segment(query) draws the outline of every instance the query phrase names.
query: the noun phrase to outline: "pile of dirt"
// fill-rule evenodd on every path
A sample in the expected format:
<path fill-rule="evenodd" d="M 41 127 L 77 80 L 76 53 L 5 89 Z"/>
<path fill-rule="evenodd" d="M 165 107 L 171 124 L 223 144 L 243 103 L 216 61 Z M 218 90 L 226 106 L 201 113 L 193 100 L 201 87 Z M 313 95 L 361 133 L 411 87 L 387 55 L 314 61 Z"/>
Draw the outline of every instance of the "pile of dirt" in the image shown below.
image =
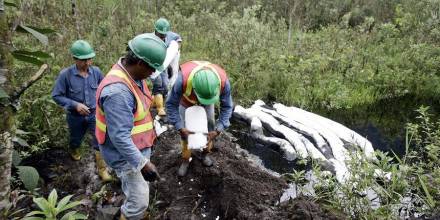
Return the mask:
<path fill-rule="evenodd" d="M 216 141 L 212 155 L 215 162 L 212 167 L 204 167 L 197 152 L 193 154 L 193 158 L 187 176 L 183 178 L 178 178 L 177 171 L 181 161 L 180 152 L 180 140 L 177 132 L 173 131 L 161 137 L 154 151 L 152 162 L 156 164 L 164 181 L 152 185 L 152 192 L 157 192 L 157 199 L 167 204 L 163 210 L 159 210 L 158 217 L 168 219 L 200 219 L 205 217 L 209 219 L 230 219 L 235 218 L 240 219 L 271 218 L 274 214 L 273 209 L 287 184 L 284 180 L 270 175 L 250 165 L 246 158 L 236 150 L 236 145 L 222 137 Z"/>
<path fill-rule="evenodd" d="M 153 208 L 153 215 L 155 219 L 285 219 L 323 219 L 321 218 L 340 219 L 334 215 L 321 209 L 318 204 L 305 200 L 300 200 L 293 202 L 287 202 L 279 205 L 279 200 L 287 184 L 284 179 L 273 176 L 249 162 L 247 154 L 240 150 L 238 145 L 230 141 L 230 137 L 223 135 L 216 139 L 212 156 L 215 162 L 213 167 L 204 167 L 201 162 L 199 152 L 193 153 L 193 157 L 188 174 L 183 178 L 177 177 L 177 171 L 181 161 L 180 152 L 180 141 L 178 133 L 173 130 L 160 137 L 153 153 L 152 161 L 157 166 L 164 181 L 153 183 L 151 189 L 151 193 L 156 201 L 157 207 Z"/>
<path fill-rule="evenodd" d="M 200 160 L 200 153 L 195 151 L 187 176 L 183 178 L 177 177 L 177 171 L 181 161 L 180 152 L 180 136 L 175 130 L 164 132 L 157 141 L 153 151 L 152 162 L 156 165 L 163 180 L 155 182 L 150 184 L 150 215 L 151 219 L 259 219 L 337 219 L 341 218 L 321 208 L 318 204 L 302 199 L 286 202 L 279 205 L 279 200 L 284 190 L 288 187 L 285 180 L 270 174 L 249 161 L 250 156 L 231 140 L 231 136 L 223 134 L 217 139 L 211 155 L 216 163 L 211 167 L 204 167 Z M 119 182 L 113 182 L 102 187 L 96 172 L 93 154 L 87 152 L 80 161 L 72 161 L 68 153 L 60 149 L 47 151 L 26 160 L 25 164 L 35 166 L 44 180 L 43 194 L 46 198 L 52 188 L 56 188 L 61 197 L 70 194 L 75 194 L 74 199 L 86 201 L 85 205 L 77 208 L 81 212 L 89 215 L 89 219 L 108 219 L 115 214 L 122 202 L 123 198 Z M 104 194 L 98 200 L 92 199 L 93 195 Z"/>

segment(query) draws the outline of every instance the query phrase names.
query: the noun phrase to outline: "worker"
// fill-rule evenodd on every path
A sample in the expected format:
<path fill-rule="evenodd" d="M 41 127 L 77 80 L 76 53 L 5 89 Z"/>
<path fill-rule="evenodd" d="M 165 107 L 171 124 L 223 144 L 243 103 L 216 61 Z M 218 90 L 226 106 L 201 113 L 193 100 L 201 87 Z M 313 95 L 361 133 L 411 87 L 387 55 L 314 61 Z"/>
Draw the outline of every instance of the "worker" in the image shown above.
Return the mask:
<path fill-rule="evenodd" d="M 142 219 L 145 215 L 149 202 L 149 184 L 145 181 L 154 181 L 158 176 L 156 167 L 150 160 L 151 148 L 156 137 L 150 112 L 152 97 L 146 83 L 146 79 L 156 70 L 163 70 L 162 64 L 166 55 L 166 48 L 165 43 L 151 33 L 146 35 L 138 36 L 129 41 L 126 55 L 117 62 L 110 70 L 97 89 L 96 136 L 103 156 L 108 165 L 114 170 L 121 181 L 121 187 L 126 198 L 120 210 L 121 214 L 120 219 Z"/>
<path fill-rule="evenodd" d="M 231 94 L 231 86 L 225 71 L 219 66 L 206 61 L 189 61 L 180 66 L 181 70 L 166 102 L 166 106 L 168 115 L 169 122 L 179 131 L 181 137 L 182 153 L 182 162 L 178 171 L 178 176 L 185 176 L 187 173 L 191 156 L 191 152 L 188 146 L 188 135 L 192 132 L 185 128 L 185 109 L 194 105 L 200 105 L 204 107 L 207 115 L 208 125 L 208 144 L 203 150 L 201 159 L 204 166 L 212 166 L 213 162 L 209 155 L 213 146 L 214 139 L 225 129 L 230 125 L 229 120 L 232 114 L 233 104 Z M 215 123 L 215 114 L 214 110 L 215 104 L 220 100 L 220 108 L 219 119 Z"/>
<path fill-rule="evenodd" d="M 69 151 L 73 160 L 77 161 L 81 159 L 80 146 L 87 131 L 91 133 L 92 139 L 91 144 L 95 150 L 95 158 L 99 176 L 103 182 L 107 182 L 112 179 L 107 170 L 106 165 L 100 153 L 95 136 L 95 117 L 96 99 L 95 101 L 96 90 L 103 77 L 102 73 L 98 67 L 92 65 L 92 60 L 95 56 L 95 52 L 89 43 L 83 40 L 77 40 L 71 46 L 70 51 L 75 63 L 69 67 L 62 70 L 61 71 L 56 81 L 52 92 L 52 96 L 55 102 L 66 110 L 67 114 L 67 122 L 69 130 Z"/>
<path fill-rule="evenodd" d="M 156 107 L 158 115 L 162 117 L 166 115 L 166 112 L 164 108 L 164 97 L 166 97 L 168 90 L 169 78 L 172 74 L 172 69 L 167 68 L 161 72 L 159 76 L 153 76 L 152 80 L 153 82 L 153 86 L 154 106 Z M 171 28 L 168 20 L 164 18 L 160 18 L 155 22 L 154 27 L 155 27 L 154 34 L 164 41 L 168 49 L 172 41 L 177 41 L 179 49 L 182 41 L 182 39 L 180 35 L 174 32 L 170 31 Z M 181 57 L 179 51 L 175 58 L 178 60 L 173 62 L 179 63 L 178 59 Z"/>

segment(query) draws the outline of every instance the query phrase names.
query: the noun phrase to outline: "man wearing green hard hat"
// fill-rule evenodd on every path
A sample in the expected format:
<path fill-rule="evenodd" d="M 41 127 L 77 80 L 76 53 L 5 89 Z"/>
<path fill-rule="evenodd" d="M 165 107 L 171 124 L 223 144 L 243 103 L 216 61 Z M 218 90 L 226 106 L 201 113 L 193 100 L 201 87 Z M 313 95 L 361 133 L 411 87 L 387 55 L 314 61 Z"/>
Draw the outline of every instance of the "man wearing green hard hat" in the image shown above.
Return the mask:
<path fill-rule="evenodd" d="M 81 156 L 80 151 L 80 146 L 87 131 L 92 135 L 92 145 L 95 150 L 96 163 L 99 175 L 104 183 L 112 179 L 107 170 L 106 165 L 101 156 L 95 137 L 95 119 L 96 99 L 95 101 L 96 90 L 103 77 L 99 68 L 92 65 L 92 60 L 95 56 L 95 52 L 89 43 L 83 40 L 77 40 L 71 46 L 70 51 L 75 63 L 69 67 L 62 70 L 57 79 L 52 92 L 52 96 L 56 103 L 64 108 L 67 114 L 67 121 L 70 135 L 69 146 L 71 157 L 75 160 L 80 160 Z"/>
<path fill-rule="evenodd" d="M 200 105 L 204 107 L 207 115 L 208 123 L 208 144 L 203 150 L 201 159 L 204 166 L 213 166 L 213 159 L 207 154 L 211 152 L 214 139 L 225 129 L 230 125 L 229 120 L 232 114 L 233 104 L 231 94 L 231 86 L 225 71 L 219 66 L 206 61 L 189 61 L 180 66 L 181 70 L 173 87 L 169 94 L 166 103 L 167 114 L 170 123 L 180 132 L 182 149 L 182 162 L 178 171 L 178 176 L 185 176 L 187 173 L 191 156 L 191 151 L 188 147 L 188 135 L 192 132 L 185 128 L 185 109 L 194 105 Z M 214 109 L 217 102 L 220 102 L 220 107 L 219 120 L 215 121 Z"/>
<path fill-rule="evenodd" d="M 179 50 L 171 63 L 176 63 L 175 70 L 171 69 L 172 64 L 162 72 L 158 71 L 150 77 L 153 83 L 153 87 L 152 91 L 154 100 L 154 105 L 157 110 L 157 114 L 161 117 L 165 117 L 166 113 L 164 106 L 164 99 L 168 92 L 168 85 L 174 83 L 176 76 L 172 77 L 174 72 L 175 72 L 177 76 L 178 66 L 180 55 Z M 179 49 L 182 39 L 180 35 L 172 31 L 171 30 L 171 26 L 168 20 L 164 18 L 159 18 L 154 24 L 154 34 L 164 41 L 168 49 L 175 41 Z M 171 83 L 169 79 L 169 78 L 171 78 Z"/>
<path fill-rule="evenodd" d="M 121 182 L 122 190 L 126 197 L 121 208 L 121 219 L 141 219 L 145 216 L 149 201 L 149 186 L 147 181 L 153 181 L 159 178 L 155 165 L 150 161 L 151 149 L 156 137 L 151 114 L 149 110 L 152 103 L 152 97 L 145 80 L 156 70 L 163 71 L 162 64 L 166 55 L 166 46 L 164 42 L 153 34 L 144 34 L 137 36 L 128 42 L 127 52 L 111 69 L 102 81 L 97 89 L 96 132 L 96 137 L 104 159 L 110 167 L 114 169 Z"/>

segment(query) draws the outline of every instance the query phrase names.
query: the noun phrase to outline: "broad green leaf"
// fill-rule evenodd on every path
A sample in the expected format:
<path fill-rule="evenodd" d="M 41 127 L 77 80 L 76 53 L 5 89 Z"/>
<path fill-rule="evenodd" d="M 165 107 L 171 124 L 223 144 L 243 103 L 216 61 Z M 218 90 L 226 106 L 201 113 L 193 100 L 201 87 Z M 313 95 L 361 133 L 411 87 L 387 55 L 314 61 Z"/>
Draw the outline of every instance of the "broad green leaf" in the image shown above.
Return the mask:
<path fill-rule="evenodd" d="M 39 175 L 37 171 L 34 167 L 26 166 L 17 166 L 17 167 L 19 171 L 19 176 L 21 180 L 24 184 L 26 189 L 32 191 L 37 187 L 39 178 Z"/>
<path fill-rule="evenodd" d="M 50 54 L 46 53 L 42 51 L 33 51 L 19 50 L 15 50 L 17 51 L 13 51 L 13 53 L 18 54 L 20 54 L 44 59 L 51 58 Z"/>
<path fill-rule="evenodd" d="M 56 208 L 58 209 L 56 210 L 61 210 L 70 200 L 73 195 L 69 195 L 60 200 Z"/>
<path fill-rule="evenodd" d="M 44 212 L 42 211 L 33 211 L 31 212 L 27 214 L 26 213 L 26 217 L 36 215 L 41 215 L 39 214 L 44 215 Z"/>
<path fill-rule="evenodd" d="M 74 220 L 74 219 L 73 215 L 76 214 L 77 211 L 71 211 L 67 213 L 60 219 L 63 220 Z"/>
<path fill-rule="evenodd" d="M 51 210 L 48 202 L 45 198 L 34 198 L 33 201 L 42 211 L 46 214 L 50 213 Z"/>
<path fill-rule="evenodd" d="M 17 26 L 23 29 L 27 32 L 31 34 L 40 41 L 43 45 L 47 46 L 48 44 L 48 37 L 45 35 L 41 33 L 34 29 L 24 25 Z"/>
<path fill-rule="evenodd" d="M 57 192 L 55 189 L 53 189 L 50 194 L 48 198 L 48 201 L 51 207 L 55 207 L 57 202 L 58 197 Z"/>
<path fill-rule="evenodd" d="M 84 214 L 79 213 L 76 211 L 72 211 L 67 213 L 60 219 L 63 220 L 72 220 L 83 219 L 87 219 L 87 216 L 83 215 Z"/>
<path fill-rule="evenodd" d="M 0 99 L 3 98 L 9 98 L 9 96 L 6 92 L 1 86 L 0 89 Z"/>
<path fill-rule="evenodd" d="M 76 213 L 73 215 L 74 219 L 87 219 L 87 216 L 83 214 L 79 213 Z"/>
<path fill-rule="evenodd" d="M 21 146 L 23 147 L 27 147 L 31 146 L 27 143 L 27 141 L 21 138 L 16 136 L 16 137 L 13 138 L 13 142 L 17 143 Z"/>
<path fill-rule="evenodd" d="M 12 52 L 12 55 L 18 60 L 33 64 L 40 66 L 43 64 L 44 64 L 44 62 L 35 57 L 22 54 L 18 54 L 14 52 Z"/>
<path fill-rule="evenodd" d="M 15 167 L 17 167 L 20 163 L 22 159 L 21 158 L 19 154 L 16 150 L 13 150 L 12 155 L 12 162 Z"/>
<path fill-rule="evenodd" d="M 72 208 L 81 204 L 81 202 L 79 201 L 75 201 L 70 203 L 69 203 L 63 207 L 59 210 L 57 211 L 60 213 L 64 211 Z"/>

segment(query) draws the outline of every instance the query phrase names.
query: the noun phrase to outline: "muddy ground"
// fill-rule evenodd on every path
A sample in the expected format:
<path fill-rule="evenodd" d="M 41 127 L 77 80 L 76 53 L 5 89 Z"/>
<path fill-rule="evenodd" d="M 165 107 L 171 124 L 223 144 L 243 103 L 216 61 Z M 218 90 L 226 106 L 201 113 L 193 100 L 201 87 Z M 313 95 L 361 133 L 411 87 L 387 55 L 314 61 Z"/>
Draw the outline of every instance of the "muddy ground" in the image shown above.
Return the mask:
<path fill-rule="evenodd" d="M 177 172 L 180 162 L 180 140 L 177 131 L 168 131 L 161 135 L 156 144 L 152 160 L 156 165 L 163 180 L 150 184 L 150 219 L 293 219 L 344 219 L 340 215 L 336 215 L 319 205 L 306 199 L 298 199 L 279 204 L 279 200 L 287 184 L 285 180 L 270 174 L 249 161 L 249 155 L 238 146 L 230 135 L 222 134 L 216 141 L 212 156 L 215 161 L 214 166 L 208 168 L 201 164 L 198 153 L 194 153 L 188 174 L 185 178 L 177 178 Z M 41 192 L 46 196 L 54 186 L 62 197 L 73 193 L 76 200 L 83 199 L 84 205 L 78 208 L 81 212 L 89 214 L 89 219 L 111 219 L 118 209 L 123 200 L 118 181 L 102 186 L 97 176 L 93 158 L 91 153 L 86 153 L 82 160 L 78 162 L 73 162 L 67 154 L 62 149 L 48 151 L 25 161 L 29 165 L 35 166 L 44 180 Z"/>

